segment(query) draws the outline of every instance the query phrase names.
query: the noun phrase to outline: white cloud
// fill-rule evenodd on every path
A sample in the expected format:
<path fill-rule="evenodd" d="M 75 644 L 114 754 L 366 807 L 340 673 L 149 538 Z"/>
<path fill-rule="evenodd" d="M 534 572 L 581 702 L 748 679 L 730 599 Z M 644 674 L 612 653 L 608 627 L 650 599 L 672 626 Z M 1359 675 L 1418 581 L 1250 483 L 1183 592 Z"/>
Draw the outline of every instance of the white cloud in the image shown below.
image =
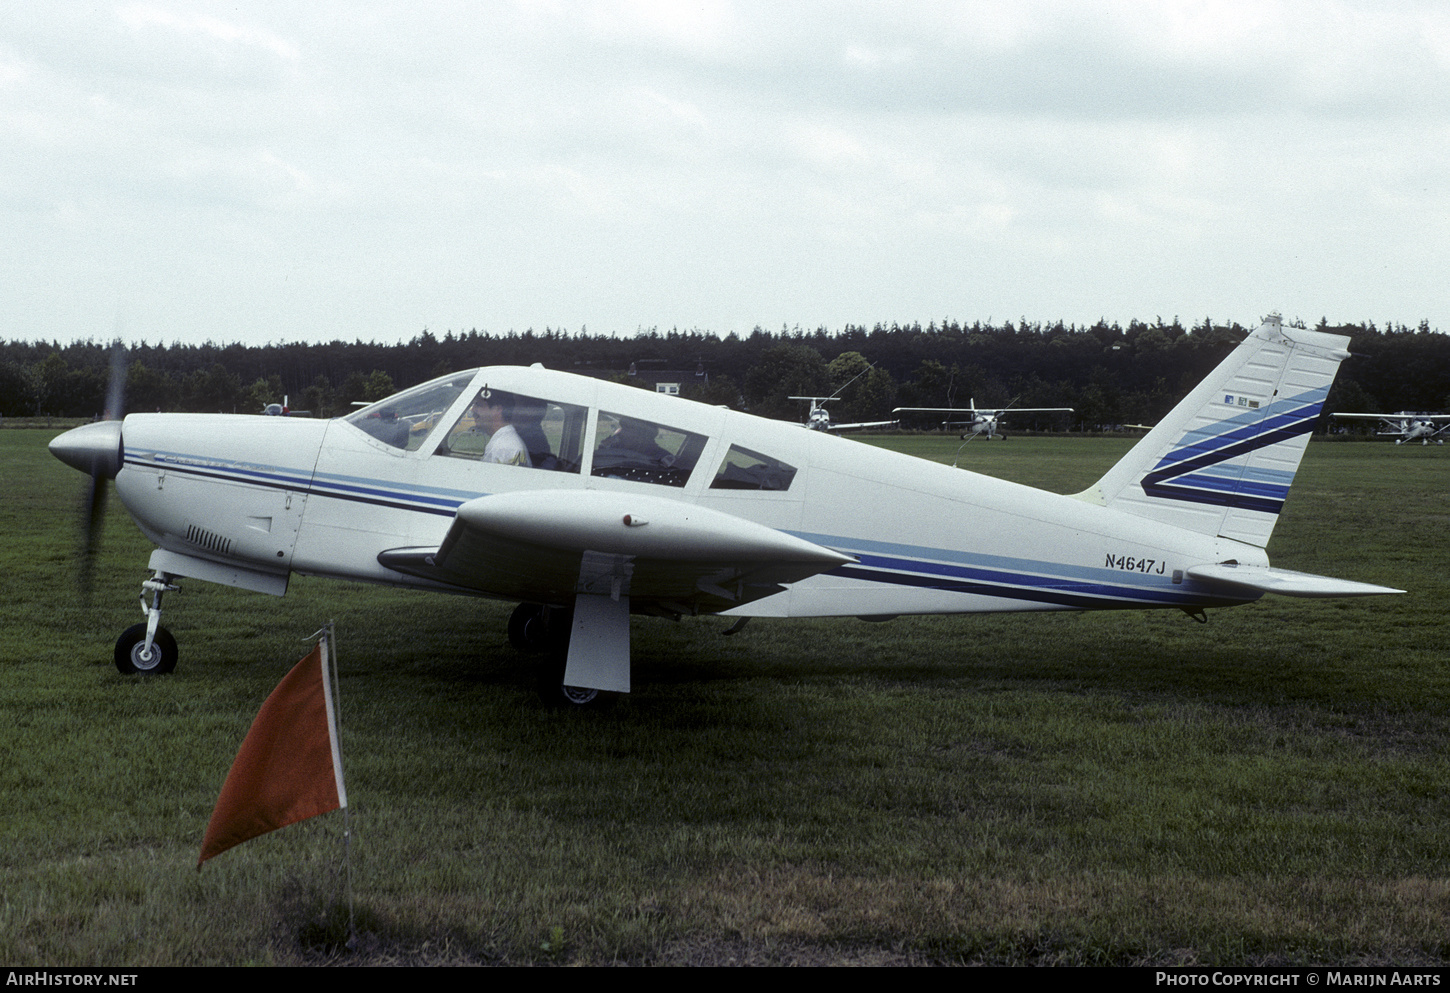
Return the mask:
<path fill-rule="evenodd" d="M 0 10 L 0 219 L 12 241 L 0 255 L 0 282 L 12 288 L 0 334 L 88 332 L 111 318 L 122 273 L 165 286 L 165 293 L 139 288 L 131 324 L 144 336 L 276 337 L 284 327 L 324 338 L 447 326 L 734 327 L 988 316 L 1026 313 L 1069 320 L 1228 311 L 1322 299 L 1319 312 L 1450 324 L 1450 294 L 1434 264 L 1445 252 L 1443 166 L 1450 149 L 1450 15 L 1428 2 L 999 2 L 770 4 L 528 0 L 403 6 L 355 1 L 304 5 L 156 0 L 107 8 L 65 2 Z"/>
<path fill-rule="evenodd" d="M 299 52 L 294 44 L 266 30 L 215 17 L 186 12 L 182 13 L 151 4 L 126 4 L 116 10 L 116 17 L 131 31 L 139 34 L 158 28 L 172 35 L 205 43 L 221 42 L 225 46 L 256 47 L 283 59 L 294 61 L 299 58 Z"/>

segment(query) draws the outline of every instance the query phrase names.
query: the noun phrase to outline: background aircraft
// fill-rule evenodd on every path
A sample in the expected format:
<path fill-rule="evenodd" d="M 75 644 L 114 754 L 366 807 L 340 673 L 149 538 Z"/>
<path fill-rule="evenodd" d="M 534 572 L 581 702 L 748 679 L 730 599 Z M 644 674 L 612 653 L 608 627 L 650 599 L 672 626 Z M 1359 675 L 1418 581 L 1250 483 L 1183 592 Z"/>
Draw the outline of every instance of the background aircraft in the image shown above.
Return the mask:
<path fill-rule="evenodd" d="M 284 395 L 284 399 L 280 404 L 276 403 L 270 403 L 265 406 L 262 413 L 268 416 L 311 416 L 311 411 L 307 410 L 292 410 L 288 405 L 288 397 Z"/>
<path fill-rule="evenodd" d="M 872 371 L 875 363 L 869 363 L 849 380 L 842 384 L 831 396 L 789 396 L 791 400 L 807 401 L 811 404 L 805 425 L 810 430 L 826 432 L 894 427 L 897 421 L 892 420 L 838 424 L 832 422 L 826 404 L 841 397 L 844 391 L 857 381 Z"/>
<path fill-rule="evenodd" d="M 792 396 L 787 399 L 806 401 L 811 403 L 809 414 L 804 426 L 811 430 L 826 432 L 850 430 L 859 430 L 877 428 L 887 428 L 895 426 L 897 422 L 893 420 L 839 424 L 833 423 L 825 403 L 838 398 L 834 395 L 828 397 Z"/>
<path fill-rule="evenodd" d="M 138 414 L 76 428 L 51 441 L 53 455 L 91 475 L 93 491 L 112 478 L 126 509 L 156 547 L 142 594 L 146 620 L 121 633 L 114 656 L 121 672 L 165 673 L 177 664 L 177 643 L 159 624 L 162 600 L 183 576 L 282 596 L 293 573 L 518 601 L 508 632 L 514 646 L 542 654 L 541 686 L 550 699 L 580 704 L 630 688 L 630 613 L 675 617 L 706 612 L 735 617 L 889 617 L 912 614 L 1173 607 L 1203 620 L 1205 608 L 1252 602 L 1266 592 L 1315 597 L 1392 593 L 1390 588 L 1271 568 L 1265 549 L 1348 338 L 1283 326 L 1272 316 L 1095 485 L 1073 497 L 1055 494 L 712 406 L 537 367 L 492 367 L 447 375 L 331 421 L 230 415 Z"/>
<path fill-rule="evenodd" d="M 942 413 L 947 415 L 946 426 L 950 427 L 960 423 L 968 429 L 962 436 L 963 439 L 985 434 L 989 440 L 998 434 L 1001 419 L 1010 412 L 1016 414 L 1027 413 L 1072 412 L 1074 408 L 1066 407 L 1044 408 L 1020 408 L 986 409 L 975 408 L 974 402 L 967 408 L 902 407 L 893 409 L 893 413 L 899 415 L 905 413 Z M 966 420 L 958 422 L 951 419 L 954 414 L 966 414 Z M 1002 432 L 1001 436 L 1005 439 L 1006 435 Z"/>
<path fill-rule="evenodd" d="M 1376 431 L 1376 436 L 1395 437 L 1397 445 L 1419 440 L 1423 446 L 1432 440 L 1443 446 L 1443 439 L 1438 437 L 1450 428 L 1450 414 L 1427 414 L 1401 411 L 1393 414 L 1349 413 L 1334 413 L 1330 416 L 1343 419 L 1374 420 L 1379 422 L 1380 430 Z"/>

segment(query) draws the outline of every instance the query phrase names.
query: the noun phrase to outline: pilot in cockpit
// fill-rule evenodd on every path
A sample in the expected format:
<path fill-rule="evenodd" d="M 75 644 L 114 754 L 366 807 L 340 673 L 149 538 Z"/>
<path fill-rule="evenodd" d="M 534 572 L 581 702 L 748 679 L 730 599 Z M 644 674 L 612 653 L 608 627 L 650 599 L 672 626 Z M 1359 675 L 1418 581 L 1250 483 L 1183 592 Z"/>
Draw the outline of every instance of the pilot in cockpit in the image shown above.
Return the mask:
<path fill-rule="evenodd" d="M 487 462 L 531 467 L 532 463 L 526 444 L 511 422 L 515 400 L 513 394 L 485 386 L 474 400 L 471 408 L 476 430 L 492 434 L 483 452 L 483 461 Z"/>

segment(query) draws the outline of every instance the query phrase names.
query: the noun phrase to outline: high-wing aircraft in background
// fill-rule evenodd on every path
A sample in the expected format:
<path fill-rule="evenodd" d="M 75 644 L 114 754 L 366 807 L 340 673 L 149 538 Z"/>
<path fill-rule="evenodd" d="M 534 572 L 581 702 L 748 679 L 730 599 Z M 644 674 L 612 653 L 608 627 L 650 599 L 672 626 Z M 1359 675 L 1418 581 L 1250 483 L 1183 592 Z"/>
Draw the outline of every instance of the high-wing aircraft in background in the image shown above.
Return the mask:
<path fill-rule="evenodd" d="M 826 432 L 894 427 L 897 422 L 893 420 L 838 424 L 832 422 L 825 403 L 838 398 L 834 395 L 827 397 L 803 396 L 792 396 L 787 398 L 793 400 L 809 401 L 811 405 L 807 419 L 804 426 L 810 430 Z"/>
<path fill-rule="evenodd" d="M 1375 436 L 1396 438 L 1397 445 L 1418 440 L 1423 446 L 1432 441 L 1443 446 L 1444 440 L 1438 436 L 1450 429 L 1450 414 L 1428 414 L 1401 411 L 1393 414 L 1349 413 L 1334 413 L 1330 416 L 1344 419 L 1375 420 L 1380 423 Z"/>
<path fill-rule="evenodd" d="M 304 410 L 294 410 L 289 407 L 288 402 L 288 397 L 284 395 L 284 400 L 280 403 L 270 403 L 265 405 L 262 414 L 269 416 L 310 416 L 312 411 Z"/>
<path fill-rule="evenodd" d="M 1400 590 L 1271 568 L 1265 549 L 1348 338 L 1283 326 L 1272 316 L 1095 485 L 1074 496 L 1058 495 L 740 413 L 542 368 L 495 367 L 450 374 L 330 421 L 229 415 L 141 414 L 73 429 L 50 443 L 57 458 L 114 484 L 126 508 L 157 549 L 151 554 L 146 620 L 122 634 L 114 653 L 122 672 L 166 672 L 178 661 L 176 641 L 159 626 L 162 597 L 184 576 L 281 596 L 294 573 L 518 601 L 508 632 L 515 646 L 544 651 L 547 694 L 577 704 L 630 686 L 630 614 L 805 617 L 1173 607 L 1202 619 L 1204 609 L 1247 603 L 1267 592 L 1310 597 L 1359 596 Z"/>
<path fill-rule="evenodd" d="M 997 409 L 975 408 L 974 401 L 966 408 L 901 407 L 893 409 L 893 414 L 934 413 L 946 415 L 945 426 L 961 426 L 967 428 L 961 437 L 965 439 L 985 434 L 989 441 L 999 434 L 1005 441 L 1006 433 L 1000 431 L 1000 420 L 1008 414 L 1072 412 L 1074 408 L 1066 407 L 1042 408 L 1007 408 Z M 952 415 L 965 415 L 965 419 L 954 419 Z"/>
<path fill-rule="evenodd" d="M 789 396 L 790 400 L 808 401 L 811 406 L 804 426 L 811 430 L 825 432 L 895 427 L 897 421 L 893 420 L 839 424 L 833 423 L 826 404 L 840 398 L 841 394 L 851 385 L 874 368 L 874 363 L 868 365 L 840 387 L 830 396 Z"/>

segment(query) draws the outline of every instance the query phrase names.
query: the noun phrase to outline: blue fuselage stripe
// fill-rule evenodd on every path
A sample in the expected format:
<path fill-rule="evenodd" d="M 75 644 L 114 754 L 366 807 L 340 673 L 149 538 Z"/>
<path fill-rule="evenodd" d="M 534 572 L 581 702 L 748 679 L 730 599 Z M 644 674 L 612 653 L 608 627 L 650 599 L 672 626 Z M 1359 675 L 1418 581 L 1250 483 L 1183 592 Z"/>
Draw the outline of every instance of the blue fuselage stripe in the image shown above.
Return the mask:
<path fill-rule="evenodd" d="M 939 576 L 899 573 L 847 565 L 832 571 L 830 575 L 879 583 L 1032 602 L 1050 603 L 1080 609 L 1088 609 L 1181 606 L 1225 606 L 1252 602 L 1247 598 L 1231 598 L 1201 594 L 1175 594 L 1143 590 L 1113 594 L 1106 588 L 1098 588 L 1095 596 L 1085 589 L 1079 590 L 1074 584 L 1055 588 L 1011 586 L 979 581 L 949 579 Z"/>
<path fill-rule="evenodd" d="M 452 517 L 460 505 L 470 499 L 487 494 L 445 490 L 399 491 L 374 481 L 339 476 L 328 478 L 321 474 L 311 478 L 294 470 L 268 466 L 253 467 L 204 465 L 201 459 L 162 456 L 152 459 L 127 455 L 125 465 L 233 483 L 290 491 L 372 505 Z"/>

